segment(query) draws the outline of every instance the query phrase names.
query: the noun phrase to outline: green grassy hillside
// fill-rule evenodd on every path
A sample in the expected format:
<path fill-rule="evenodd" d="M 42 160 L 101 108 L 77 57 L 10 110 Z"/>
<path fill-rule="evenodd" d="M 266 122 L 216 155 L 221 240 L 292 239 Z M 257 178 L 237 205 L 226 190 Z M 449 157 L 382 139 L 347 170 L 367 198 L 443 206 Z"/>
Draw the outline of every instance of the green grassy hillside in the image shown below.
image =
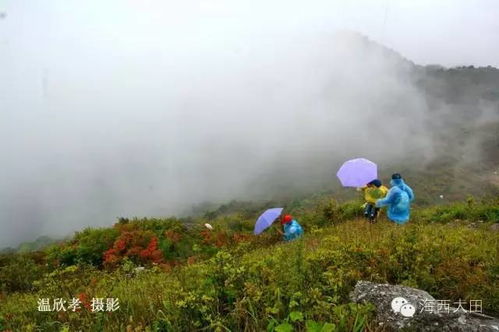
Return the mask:
<path fill-rule="evenodd" d="M 414 209 L 411 223 L 400 227 L 383 218 L 373 226 L 361 219 L 360 201 L 339 204 L 327 196 L 318 195 L 289 203 L 287 208 L 304 226 L 306 234 L 302 240 L 284 244 L 274 228 L 257 237 L 251 234 L 254 219 L 263 206 L 234 202 L 195 219 L 120 219 L 112 228 L 86 229 L 75 234 L 72 240 L 47 247 L 41 251 L 19 254 L 4 254 L 0 256 L 0 331 L 193 331 L 197 330 L 230 331 L 242 330 L 251 331 L 379 331 L 373 319 L 373 307 L 350 303 L 348 295 L 358 280 L 403 284 L 423 289 L 438 299 L 482 299 L 485 312 L 499 316 L 499 233 L 490 230 L 491 223 L 499 221 L 499 199 L 480 202 L 469 201 L 448 205 Z M 37 301 L 44 298 L 80 299 L 81 310 L 39 312 Z M 111 312 L 91 312 L 91 298 L 119 298 L 119 309 Z M 215 227 L 212 232 L 202 226 L 207 221 Z"/>

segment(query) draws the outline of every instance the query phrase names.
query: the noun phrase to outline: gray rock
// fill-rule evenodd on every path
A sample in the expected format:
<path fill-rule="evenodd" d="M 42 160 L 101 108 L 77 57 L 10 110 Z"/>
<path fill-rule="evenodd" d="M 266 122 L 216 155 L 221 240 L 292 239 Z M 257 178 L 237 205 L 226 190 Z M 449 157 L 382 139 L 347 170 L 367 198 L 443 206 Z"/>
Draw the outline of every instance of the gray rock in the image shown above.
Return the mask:
<path fill-rule="evenodd" d="M 436 304 L 436 300 L 429 294 L 425 291 L 405 286 L 384 284 L 378 284 L 366 281 L 359 281 L 350 295 L 351 300 L 357 303 L 371 303 L 375 305 L 376 309 L 376 319 L 379 325 L 392 330 L 420 331 L 477 332 L 499 332 L 499 319 L 477 313 L 473 313 L 465 312 L 449 305 L 449 308 L 445 310 L 429 310 L 432 304 Z M 402 307 L 401 312 L 393 312 L 392 303 L 395 308 L 402 303 L 406 303 Z M 402 298 L 406 301 L 401 302 L 395 298 Z"/>
<path fill-rule="evenodd" d="M 491 225 L 490 228 L 491 231 L 495 231 L 495 232 L 499 231 L 499 223 L 495 223 Z"/>

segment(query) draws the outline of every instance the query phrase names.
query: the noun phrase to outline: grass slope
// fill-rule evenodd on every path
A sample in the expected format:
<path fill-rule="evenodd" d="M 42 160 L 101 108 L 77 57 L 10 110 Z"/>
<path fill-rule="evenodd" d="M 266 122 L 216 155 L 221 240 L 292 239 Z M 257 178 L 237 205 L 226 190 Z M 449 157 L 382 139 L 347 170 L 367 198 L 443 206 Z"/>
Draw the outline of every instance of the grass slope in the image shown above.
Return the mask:
<path fill-rule="evenodd" d="M 499 234 L 490 230 L 490 223 L 499 220 L 499 200 L 476 203 L 472 201 L 414 210 L 412 222 L 404 226 L 398 226 L 383 219 L 373 226 L 359 218 L 359 202 L 339 204 L 327 197 L 314 197 L 292 203 L 287 209 L 296 214 L 306 229 L 306 236 L 301 240 L 291 243 L 282 243 L 273 229 L 258 237 L 250 235 L 253 206 L 245 213 L 225 215 L 209 214 L 216 231 L 210 232 L 202 229 L 205 218 L 191 219 L 192 227 L 187 228 L 177 219 L 122 220 L 111 229 L 88 229 L 76 234 L 73 240 L 47 248 L 40 252 L 0 256 L 0 331 L 194 331 L 199 330 L 222 331 L 363 331 L 377 331 L 372 306 L 351 304 L 347 296 L 358 280 L 402 284 L 423 289 L 438 299 L 458 300 L 482 299 L 485 312 L 499 315 Z M 39 312 L 36 305 L 39 298 L 63 298 L 68 300 L 74 297 L 83 301 L 82 311 Z M 120 308 L 114 312 L 92 312 L 89 307 L 91 298 L 119 298 Z M 147 267 L 143 272 L 134 270 L 139 265 Z"/>

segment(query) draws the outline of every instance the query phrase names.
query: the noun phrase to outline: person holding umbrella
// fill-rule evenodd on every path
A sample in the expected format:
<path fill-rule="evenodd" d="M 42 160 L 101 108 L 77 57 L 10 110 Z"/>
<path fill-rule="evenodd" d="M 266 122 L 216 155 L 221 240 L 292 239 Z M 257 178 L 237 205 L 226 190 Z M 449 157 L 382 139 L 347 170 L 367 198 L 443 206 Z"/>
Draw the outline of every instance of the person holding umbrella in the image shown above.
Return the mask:
<path fill-rule="evenodd" d="M 379 179 L 376 179 L 371 181 L 364 187 L 357 189 L 363 192 L 365 201 L 364 208 L 364 214 L 371 224 L 376 222 L 377 215 L 380 208 L 375 206 L 376 201 L 383 198 L 387 195 L 388 189 L 382 183 Z"/>
<path fill-rule="evenodd" d="M 388 212 L 387 214 L 388 218 L 398 224 L 405 224 L 409 220 L 410 214 L 410 202 L 414 200 L 414 195 L 413 191 L 404 181 L 399 173 L 392 174 L 391 187 L 384 199 L 377 200 L 375 206 L 379 208 L 386 206 L 388 207 Z"/>
<path fill-rule="evenodd" d="M 356 187 L 358 191 L 363 191 L 366 203 L 361 207 L 365 208 L 364 214 L 368 218 L 370 222 L 374 222 L 378 211 L 376 209 L 374 205 L 377 199 L 384 197 L 386 195 L 387 189 L 381 185 L 381 183 L 377 178 L 377 165 L 373 162 L 364 158 L 356 158 L 344 162 L 336 174 L 341 183 L 345 187 Z"/>
<path fill-rule="evenodd" d="M 303 234 L 303 229 L 300 224 L 289 215 L 282 215 L 283 208 L 271 208 L 262 213 L 257 220 L 255 224 L 254 233 L 255 235 L 259 235 L 266 229 L 270 227 L 276 220 L 280 220 L 280 223 L 283 227 L 284 232 L 278 229 L 277 231 L 283 236 L 285 241 L 289 241 L 299 237 Z"/>
<path fill-rule="evenodd" d="M 299 238 L 303 235 L 303 229 L 301 225 L 290 215 L 285 215 L 281 218 L 280 222 L 283 227 L 284 232 L 283 232 L 279 230 L 278 231 L 283 237 L 284 241 L 290 241 Z"/>

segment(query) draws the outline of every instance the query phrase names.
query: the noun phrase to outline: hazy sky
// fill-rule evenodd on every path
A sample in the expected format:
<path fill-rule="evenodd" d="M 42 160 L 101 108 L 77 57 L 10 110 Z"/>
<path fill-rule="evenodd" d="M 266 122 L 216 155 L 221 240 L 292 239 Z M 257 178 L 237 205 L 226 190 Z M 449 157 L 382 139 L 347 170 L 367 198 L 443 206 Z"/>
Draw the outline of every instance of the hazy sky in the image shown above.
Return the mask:
<path fill-rule="evenodd" d="M 161 40 L 166 41 L 174 52 L 217 49 L 221 43 L 242 40 L 249 36 L 257 38 L 270 33 L 292 34 L 297 31 L 329 32 L 333 29 L 340 28 L 356 30 L 393 49 L 419 64 L 438 63 L 446 66 L 465 65 L 488 65 L 499 66 L 499 2 L 494 0 L 391 0 L 337 1 L 333 0 L 299 1 L 248 0 L 242 1 L 217 0 L 195 1 L 116 1 L 18 0 L 12 1 L 0 0 L 0 11 L 7 13 L 0 26 L 2 63 L 5 64 L 4 53 L 15 53 L 18 63 L 28 60 L 27 55 L 21 58 L 19 53 L 32 52 L 55 57 L 56 45 L 70 47 L 76 50 L 100 47 L 116 48 L 123 51 L 131 51 L 139 47 L 154 51 L 154 44 Z"/>
<path fill-rule="evenodd" d="M 307 184 L 324 182 L 309 159 L 323 157 L 323 163 L 333 174 L 333 162 L 356 155 L 390 158 L 407 149 L 404 140 L 397 139 L 390 131 L 380 133 L 370 127 L 384 109 L 397 129 L 420 133 L 426 120 L 424 98 L 406 80 L 400 63 L 364 46 L 357 39 L 334 41 L 337 29 L 357 31 L 395 50 L 416 63 L 423 64 L 499 66 L 499 2 L 495 1 L 223 1 L 138 1 L 0 0 L 0 72 L 0 247 L 32 239 L 43 234 L 60 235 L 86 226 L 109 225 L 119 216 L 147 216 L 177 213 L 191 204 L 207 200 L 222 200 L 258 194 L 258 183 L 275 169 L 294 174 L 292 178 Z M 410 141 L 412 150 L 430 150 L 422 134 L 420 139 Z M 393 111 L 402 104 L 411 117 Z"/>

